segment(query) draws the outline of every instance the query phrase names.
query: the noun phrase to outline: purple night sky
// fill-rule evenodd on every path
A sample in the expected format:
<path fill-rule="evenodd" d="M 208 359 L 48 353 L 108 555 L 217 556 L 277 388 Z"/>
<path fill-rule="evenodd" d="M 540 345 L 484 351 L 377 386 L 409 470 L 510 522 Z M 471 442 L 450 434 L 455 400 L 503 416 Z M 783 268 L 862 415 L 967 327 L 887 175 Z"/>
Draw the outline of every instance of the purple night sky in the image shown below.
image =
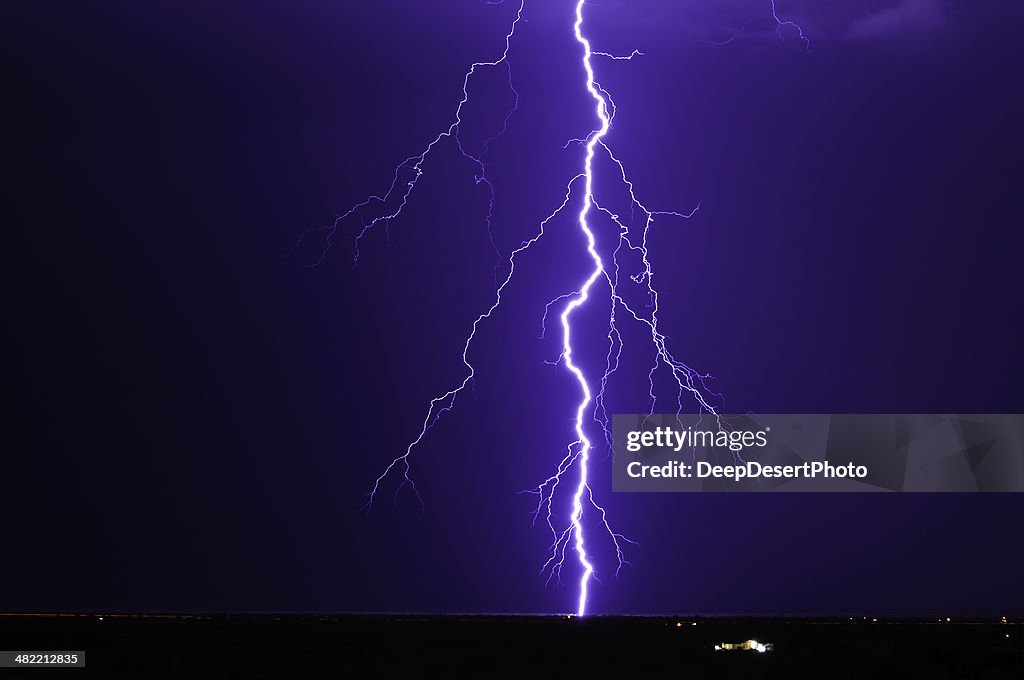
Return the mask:
<path fill-rule="evenodd" d="M 578 388 L 558 358 L 559 333 L 539 339 L 544 305 L 586 279 L 589 262 L 571 209 L 518 267 L 501 310 L 481 326 L 472 353 L 477 379 L 415 452 L 412 472 L 426 505 L 391 485 L 366 518 L 357 512 L 376 475 L 417 436 L 427 403 L 463 378 L 460 350 L 472 321 L 494 301 L 495 269 L 560 204 L 583 156 L 575 144 L 596 126 L 572 29 L 575 0 L 530 0 L 508 54 L 520 106 L 486 158 L 495 193 L 492 246 L 486 229 L 487 193 L 452 143 L 438 145 L 400 219 L 362 240 L 359 267 L 351 266 L 353 222 L 343 223 L 320 266 L 323 239 L 308 239 L 288 258 L 295 237 L 388 186 L 397 163 L 421 149 L 451 122 L 468 64 L 496 59 L 518 3 L 480 0 L 14 1 L 5 7 L 8 127 L 14 177 L 8 337 L 13 402 L 2 499 L 6 546 L 0 610 L 86 610 L 563 612 L 575 609 L 575 572 L 569 563 L 561 587 L 540 576 L 551 535 L 529 523 L 535 497 L 516 494 L 549 476 L 571 439 Z M 1021 284 L 1024 91 L 1021 87 L 1024 6 L 1016 0 L 775 0 L 780 18 L 796 20 L 810 37 L 810 52 L 790 28 L 777 35 L 769 0 L 596 0 L 585 9 L 593 49 L 642 58 L 594 63 L 618 110 L 608 139 L 648 206 L 698 214 L 657 222 L 650 239 L 665 332 L 677 358 L 716 377 L 726 413 L 955 413 L 1024 411 Z M 606 452 L 594 451 L 593 490 L 617 530 L 636 541 L 617 580 L 610 546 L 597 545 L 590 610 L 596 613 L 1023 615 L 1019 494 L 612 494 Z M 498 131 L 511 99 L 503 70 L 483 71 L 471 83 L 463 140 L 477 146 Z M 624 340 L 638 351 L 609 389 L 608 413 L 646 412 L 649 352 L 634 329 Z M 599 376 L 607 348 L 607 305 L 578 315 L 579 363 Z M 599 179 L 596 185 L 625 211 L 622 188 Z"/>

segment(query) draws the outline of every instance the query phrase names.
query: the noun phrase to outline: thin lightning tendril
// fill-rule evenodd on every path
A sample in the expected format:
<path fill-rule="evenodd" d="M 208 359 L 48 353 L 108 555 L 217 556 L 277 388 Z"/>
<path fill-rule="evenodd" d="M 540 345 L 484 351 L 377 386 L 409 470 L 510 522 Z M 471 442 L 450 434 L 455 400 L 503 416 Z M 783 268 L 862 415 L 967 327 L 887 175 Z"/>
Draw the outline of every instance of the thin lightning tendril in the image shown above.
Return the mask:
<path fill-rule="evenodd" d="M 795 32 L 804 45 L 806 51 L 810 52 L 810 39 L 805 33 L 802 27 L 793 21 L 789 20 L 784 20 L 779 17 L 776 5 L 775 0 L 770 0 L 772 17 L 776 23 L 776 30 L 778 35 L 781 40 L 785 40 L 784 30 L 788 29 Z"/>
<path fill-rule="evenodd" d="M 598 580 L 592 554 L 587 553 L 595 538 L 587 533 L 587 509 L 597 513 L 591 523 L 607 534 L 616 555 L 615 576 L 628 564 L 622 544 L 634 542 L 611 528 L 605 509 L 596 503 L 590 483 L 590 461 L 595 449 L 585 430 L 590 422 L 600 426 L 608 453 L 613 449 L 606 403 L 607 385 L 621 365 L 623 344 L 618 313 L 646 328 L 654 353 L 649 373 L 649 415 L 654 413 L 657 402 L 655 383 L 659 370 L 667 370 L 677 387 L 676 412 L 682 414 L 688 394 L 699 412 L 721 421 L 716 409 L 723 398 L 710 387 L 711 376 L 697 371 L 677 359 L 668 349 L 669 338 L 659 327 L 659 294 L 654 285 L 654 271 L 650 255 L 649 234 L 657 218 L 690 219 L 701 205 L 688 212 L 650 210 L 639 200 L 624 165 L 605 142 L 617 113 L 613 98 L 597 81 L 592 60 L 595 56 L 615 61 L 630 61 L 645 54 L 637 49 L 625 56 L 594 50 L 584 31 L 584 0 L 577 0 L 572 34 L 582 50 L 584 85 L 592 100 L 599 125 L 584 138 L 568 140 L 564 148 L 575 142 L 584 148 L 583 169 L 567 183 L 563 202 L 540 222 L 537 232 L 507 255 L 508 273 L 496 287 L 493 304 L 474 319 L 461 351 L 466 374 L 453 388 L 431 400 L 417 437 L 377 476 L 361 510 L 369 513 L 384 484 L 393 473 L 402 475 L 394 497 L 408 485 L 422 506 L 424 501 L 410 474 L 410 456 L 442 416 L 454 408 L 459 395 L 471 385 L 477 373 L 468 356 L 479 327 L 497 311 L 522 256 L 544 236 L 550 222 L 563 213 L 581 187 L 580 209 L 576 219 L 593 266 L 586 279 L 570 292 L 555 297 L 545 305 L 541 321 L 541 338 L 545 335 L 548 314 L 553 306 L 564 303 L 561 313 L 562 347 L 557 361 L 547 363 L 564 365 L 576 380 L 581 392 L 573 423 L 575 436 L 552 475 L 535 487 L 520 493 L 537 495 L 537 504 L 531 513 L 533 525 L 542 517 L 554 539 L 540 573 L 547 573 L 547 583 L 560 582 L 568 551 L 574 552 L 580 569 L 576 615 L 586 614 L 590 580 Z M 493 249 L 501 256 L 491 232 L 495 195 L 484 161 L 492 143 L 504 134 L 519 102 L 508 57 L 512 40 L 523 18 L 525 0 L 520 1 L 498 59 L 473 63 L 463 78 L 462 94 L 452 123 L 435 137 L 418 155 L 411 156 L 396 166 L 391 184 L 385 194 L 369 196 L 325 226 L 302 233 L 291 252 L 310 234 L 323 233 L 325 246 L 311 266 L 320 266 L 332 248 L 337 231 L 350 219 L 358 222 L 353 241 L 353 264 L 359 263 L 361 240 L 382 223 L 387 232 L 391 221 L 400 216 L 424 171 L 423 164 L 443 140 L 452 139 L 461 155 L 474 167 L 474 183 L 485 185 L 490 203 L 484 221 Z M 469 99 L 470 79 L 481 69 L 505 67 L 513 100 L 499 131 L 485 141 L 477 154 L 466 149 L 461 136 L 462 112 Z M 574 358 L 572 316 L 589 301 L 597 288 L 607 292 L 609 308 L 607 350 L 603 374 L 595 383 L 596 391 Z M 597 200 L 594 192 L 595 162 L 599 157 L 611 163 L 629 196 L 629 217 L 625 218 Z M 593 225 L 597 218 L 609 220 L 618 236 L 603 259 Z M 779 38 L 785 40 L 784 30 L 796 31 L 808 50 L 810 42 L 800 25 L 779 18 L 774 0 L 769 0 Z M 572 490 L 568 522 L 562 526 L 556 504 L 559 489 L 566 483 Z M 621 288 L 631 283 L 641 287 L 643 309 L 628 301 Z M 625 273 L 620 258 L 629 253 L 643 265 L 636 273 Z M 380 213 L 366 220 L 364 214 L 372 209 Z M 570 484 L 563 478 L 574 471 L 576 476 Z M 634 231 L 638 211 L 642 229 Z"/>
<path fill-rule="evenodd" d="M 410 156 L 396 166 L 390 186 L 383 195 L 371 195 L 334 219 L 330 224 L 303 232 L 287 255 L 292 254 L 308 236 L 323 232 L 325 246 L 316 260 L 308 266 L 316 267 L 322 264 L 333 247 L 336 234 L 341 226 L 351 218 L 357 218 L 359 226 L 353 241 L 353 264 L 359 264 L 361 240 L 383 222 L 387 231 L 392 220 L 400 216 L 424 171 L 422 166 L 437 146 L 445 139 L 453 138 L 461 155 L 475 167 L 475 183 L 484 185 L 488 192 L 489 204 L 485 222 L 492 247 L 500 257 L 500 251 L 495 244 L 491 230 L 494 206 L 494 188 L 487 175 L 484 159 L 492 143 L 505 133 L 510 119 L 518 107 L 519 94 L 513 85 L 508 55 L 515 32 L 521 22 L 526 0 L 520 0 L 517 12 L 504 41 L 504 49 L 498 60 L 474 62 L 463 77 L 462 96 L 456 109 L 453 122 L 433 139 L 418 155 Z M 462 117 L 463 109 L 469 100 L 469 86 L 471 78 L 482 68 L 495 68 L 503 66 L 507 69 L 509 87 L 514 97 L 513 104 L 505 116 L 501 130 L 486 140 L 480 153 L 474 155 L 465 149 L 461 136 Z M 383 213 L 368 220 L 363 218 L 363 211 L 372 206 L 379 206 Z"/>

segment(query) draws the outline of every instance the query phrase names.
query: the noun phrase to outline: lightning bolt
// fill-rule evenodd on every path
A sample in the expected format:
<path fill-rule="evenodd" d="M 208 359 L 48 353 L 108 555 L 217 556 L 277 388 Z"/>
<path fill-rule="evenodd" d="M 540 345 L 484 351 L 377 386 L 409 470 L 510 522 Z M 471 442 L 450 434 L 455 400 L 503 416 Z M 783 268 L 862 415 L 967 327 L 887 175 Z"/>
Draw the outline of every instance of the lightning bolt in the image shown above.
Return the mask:
<path fill-rule="evenodd" d="M 649 373 L 650 413 L 655 407 L 654 373 L 664 364 L 672 373 L 679 387 L 678 408 L 683 411 L 683 393 L 688 392 L 694 395 L 705 412 L 716 413 L 705 394 L 707 376 L 701 375 L 673 357 L 666 347 L 666 338 L 658 329 L 658 295 L 652 284 L 653 272 L 648 254 L 647 237 L 655 216 L 693 217 L 697 209 L 687 213 L 648 210 L 638 199 L 622 163 L 605 143 L 617 109 L 609 93 L 596 81 L 592 57 L 599 56 L 619 60 L 630 60 L 644 53 L 635 50 L 625 57 L 594 50 L 583 30 L 585 0 L 577 0 L 573 35 L 582 48 L 586 88 L 594 102 L 599 126 L 584 139 L 571 140 L 584 145 L 584 193 L 577 222 L 586 239 L 586 250 L 595 265 L 589 276 L 575 292 L 554 299 L 548 306 L 561 299 L 570 298 L 561 315 L 563 346 L 560 360 L 573 375 L 580 386 L 581 398 L 576 410 L 575 425 L 576 440 L 569 447 L 555 474 L 532 491 L 540 498 L 534 519 L 543 511 L 555 537 L 550 558 L 544 566 L 558 577 L 564 564 L 566 546 L 572 542 L 581 570 L 576 614 L 581 617 L 586 613 L 589 586 L 595 570 L 587 551 L 586 528 L 583 521 L 586 507 L 592 507 L 599 512 L 599 524 L 612 541 L 617 557 L 616 575 L 627 562 L 624 558 L 622 542 L 633 542 L 612 530 L 604 509 L 596 503 L 589 482 L 589 464 L 593 446 L 584 429 L 592 402 L 597 402 L 592 416 L 601 426 L 610 449 L 611 441 L 608 418 L 604 405 L 605 391 L 609 380 L 618 368 L 623 345 L 616 318 L 616 309 L 623 308 L 633 319 L 649 327 L 657 358 Z M 571 316 L 589 300 L 592 287 L 602 279 L 608 284 L 610 314 L 606 366 L 596 398 L 584 373 L 573 361 Z M 632 243 L 629 225 L 597 202 L 594 195 L 594 162 L 599 149 L 613 162 L 629 192 L 631 213 L 638 207 L 646 216 L 640 246 Z M 633 282 L 645 286 L 652 306 L 649 318 L 637 312 L 619 293 L 620 269 L 618 255 L 623 247 L 642 253 L 643 271 L 630 277 Z M 559 534 L 553 522 L 552 499 L 563 475 L 573 464 L 578 468 L 569 526 Z M 618 229 L 618 239 L 611 256 L 613 270 L 608 269 L 597 248 L 597 241 L 589 220 L 593 210 L 606 215 Z"/>
<path fill-rule="evenodd" d="M 561 353 L 552 364 L 565 366 L 581 391 L 573 422 L 575 437 L 551 475 L 534 488 L 520 492 L 537 496 L 537 503 L 531 514 L 534 525 L 542 518 L 553 536 L 548 558 L 541 569 L 548 582 L 560 580 L 568 555 L 574 552 L 579 571 L 576 615 L 587 613 L 589 588 L 598 575 L 590 550 L 599 536 L 605 535 L 616 555 L 615 576 L 627 565 L 623 544 L 634 542 L 612 529 L 605 510 L 596 502 L 590 482 L 590 465 L 596 449 L 586 430 L 593 424 L 601 429 L 606 452 L 612 453 L 610 419 L 605 405 L 608 385 L 620 367 L 624 345 L 619 323 L 624 319 L 646 328 L 654 358 L 648 373 L 648 412 L 653 415 L 658 401 L 655 385 L 659 371 L 667 371 L 677 387 L 675 402 L 677 415 L 685 410 L 688 396 L 697 412 L 713 417 L 723 427 L 718 411 L 722 397 L 711 388 L 712 378 L 679 361 L 668 348 L 669 337 L 659 328 L 660 303 L 649 244 L 649 235 L 658 218 L 690 219 L 699 211 L 699 205 L 688 212 L 652 210 L 640 202 L 624 165 L 606 142 L 616 116 L 616 103 L 595 77 L 594 58 L 625 62 L 645 55 L 637 49 L 624 56 L 595 50 L 584 30 L 586 0 L 576 0 L 572 35 L 581 48 L 583 83 L 593 103 L 597 126 L 584 137 L 568 141 L 583 148 L 582 170 L 568 181 L 562 202 L 540 222 L 536 233 L 507 255 L 507 275 L 501 280 L 496 266 L 496 289 L 492 304 L 474 319 L 462 348 L 463 377 L 448 390 L 430 401 L 417 435 L 374 481 L 361 509 L 368 513 L 390 477 L 398 475 L 395 497 L 408 486 L 423 507 L 423 500 L 411 475 L 410 457 L 442 416 L 454 408 L 458 397 L 471 385 L 477 373 L 469 355 L 480 325 L 498 311 L 506 288 L 513 279 L 520 259 L 543 238 L 552 223 L 577 197 L 580 207 L 575 219 L 593 268 L 576 288 L 549 301 L 541 314 L 541 337 L 545 335 L 548 314 L 555 305 L 563 305 L 559 317 L 562 333 Z M 523 18 L 526 0 L 520 0 L 504 41 L 504 48 L 496 60 L 473 62 L 463 77 L 462 94 L 451 123 L 433 138 L 420 153 L 407 158 L 397 166 L 387 192 L 370 196 L 324 226 L 301 233 L 292 252 L 312 233 L 323 234 L 324 247 L 310 267 L 324 262 L 342 225 L 355 220 L 352 260 L 359 263 L 361 239 L 382 224 L 386 231 L 407 205 L 431 153 L 445 140 L 453 140 L 460 154 L 474 169 L 474 183 L 484 186 L 490 200 L 484 221 L 494 251 L 500 255 L 491 232 L 495 195 L 484 160 L 492 143 L 504 134 L 519 102 L 508 57 L 513 38 Z M 461 136 L 462 112 L 469 99 L 470 80 L 485 68 L 505 68 L 513 101 L 499 130 L 476 153 L 466 147 Z M 607 343 L 603 374 L 591 382 L 574 357 L 573 314 L 599 294 L 609 309 Z M 599 202 L 594 192 L 595 161 L 608 161 L 629 196 L 628 217 Z M 786 31 L 795 31 L 809 50 L 809 41 L 800 25 L 779 18 L 774 0 L 769 0 L 778 35 L 784 40 Z M 567 486 L 568 518 L 560 521 L 559 505 Z M 595 231 L 600 221 L 612 235 L 602 241 Z M 639 292 L 642 307 L 628 300 Z M 622 264 L 625 255 L 631 255 L 634 265 Z"/>
<path fill-rule="evenodd" d="M 596 113 L 600 121 L 600 127 L 590 135 L 585 147 L 586 151 L 584 163 L 584 194 L 577 222 L 587 239 L 587 251 L 594 263 L 594 269 L 579 290 L 578 294 L 566 305 L 561 315 L 561 322 L 563 330 L 563 347 L 562 358 L 566 367 L 571 371 L 580 385 L 582 397 L 576 411 L 575 429 L 578 443 L 578 480 L 572 503 L 571 532 L 574 538 L 575 548 L 582 571 L 579 584 L 577 615 L 585 615 L 589 582 L 594 570 L 586 551 L 584 528 L 582 522 L 584 510 L 583 504 L 585 493 L 592 502 L 592 496 L 588 482 L 588 467 L 591 445 L 583 426 L 585 413 L 592 400 L 589 384 L 581 369 L 572 360 L 571 326 L 570 319 L 574 311 L 588 301 L 590 289 L 604 272 L 604 264 L 596 248 L 596 239 L 588 223 L 588 216 L 594 204 L 593 187 L 593 161 L 596 148 L 608 132 L 610 124 L 609 106 L 596 83 L 591 60 L 593 55 L 590 42 L 582 33 L 584 0 L 578 0 L 574 32 L 576 39 L 583 47 L 583 64 L 586 74 L 586 87 L 596 105 Z"/>
<path fill-rule="evenodd" d="M 791 20 L 785 20 L 780 17 L 777 9 L 775 0 L 769 0 L 769 5 L 771 17 L 775 24 L 775 29 L 779 39 L 785 43 L 787 31 L 791 34 L 795 33 L 797 38 L 802 42 L 806 51 L 810 53 L 810 40 L 801 25 Z M 746 21 L 727 39 L 720 41 L 708 40 L 703 42 L 719 47 L 729 45 L 738 39 L 746 30 L 749 24 L 755 19 L 751 18 Z"/>
<path fill-rule="evenodd" d="M 772 17 L 776 23 L 776 30 L 778 35 L 781 40 L 785 40 L 785 30 L 795 31 L 798 37 L 802 42 L 806 50 L 810 52 L 810 40 L 800 25 L 790 20 L 784 20 L 779 17 L 776 5 L 775 0 L 770 0 L 771 10 Z"/>

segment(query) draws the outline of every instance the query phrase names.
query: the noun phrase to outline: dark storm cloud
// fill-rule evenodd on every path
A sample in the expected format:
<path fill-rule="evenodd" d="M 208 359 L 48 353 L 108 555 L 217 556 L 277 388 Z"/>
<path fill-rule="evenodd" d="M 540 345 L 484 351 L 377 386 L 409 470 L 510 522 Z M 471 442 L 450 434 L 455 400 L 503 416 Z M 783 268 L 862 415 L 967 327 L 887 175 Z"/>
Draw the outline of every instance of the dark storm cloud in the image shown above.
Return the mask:
<path fill-rule="evenodd" d="M 902 0 L 895 5 L 883 8 L 853 21 L 845 34 L 851 38 L 897 38 L 912 33 L 932 33 L 945 30 L 948 26 L 951 18 L 947 3 L 937 0 Z"/>

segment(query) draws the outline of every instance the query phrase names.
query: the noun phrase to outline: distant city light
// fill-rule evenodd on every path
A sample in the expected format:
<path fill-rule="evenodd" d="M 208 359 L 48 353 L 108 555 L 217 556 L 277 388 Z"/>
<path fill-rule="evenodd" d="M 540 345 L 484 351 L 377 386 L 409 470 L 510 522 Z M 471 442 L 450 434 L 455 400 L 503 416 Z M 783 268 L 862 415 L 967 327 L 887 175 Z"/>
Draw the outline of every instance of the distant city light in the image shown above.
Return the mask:
<path fill-rule="evenodd" d="M 764 643 L 751 639 L 744 642 L 736 643 L 723 643 L 715 645 L 715 651 L 723 650 L 727 651 L 740 650 L 746 650 L 755 651 L 762 653 L 773 650 L 774 646 L 772 643 Z"/>

